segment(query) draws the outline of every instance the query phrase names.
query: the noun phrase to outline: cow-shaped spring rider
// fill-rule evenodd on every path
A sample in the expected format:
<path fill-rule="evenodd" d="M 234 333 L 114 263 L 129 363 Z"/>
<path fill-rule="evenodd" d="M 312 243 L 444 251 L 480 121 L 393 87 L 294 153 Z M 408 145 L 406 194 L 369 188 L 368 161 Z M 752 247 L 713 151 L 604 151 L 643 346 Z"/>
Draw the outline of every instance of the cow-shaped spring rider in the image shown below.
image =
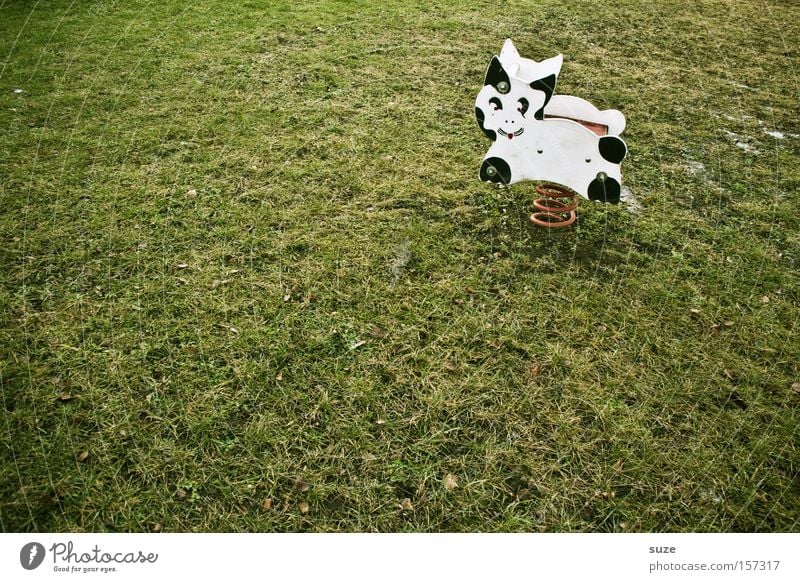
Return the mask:
<path fill-rule="evenodd" d="M 556 82 L 563 60 L 561 55 L 539 62 L 521 57 L 511 41 L 507 39 L 499 56 L 492 57 L 484 82 L 475 102 L 476 118 L 481 129 L 493 142 L 480 167 L 480 180 L 505 185 L 530 180 L 553 184 L 537 191 L 554 198 L 574 196 L 571 191 L 591 200 L 619 203 L 621 188 L 621 163 L 627 152 L 627 145 L 618 135 L 625 129 L 625 117 L 617 110 L 600 110 L 581 98 L 565 95 L 554 95 Z M 571 207 L 551 200 L 554 204 L 536 205 L 546 212 L 572 214 L 567 221 L 549 218 L 543 222 L 531 216 L 533 222 L 549 226 L 564 225 L 573 222 L 576 199 Z"/>

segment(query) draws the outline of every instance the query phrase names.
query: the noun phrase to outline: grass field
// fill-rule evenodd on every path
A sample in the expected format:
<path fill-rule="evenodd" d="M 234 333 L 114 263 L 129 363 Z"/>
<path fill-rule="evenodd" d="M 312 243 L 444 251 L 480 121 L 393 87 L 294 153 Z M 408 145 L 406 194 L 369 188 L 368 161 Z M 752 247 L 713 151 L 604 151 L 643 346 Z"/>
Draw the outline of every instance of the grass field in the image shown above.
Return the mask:
<path fill-rule="evenodd" d="M 0 1 L 0 528 L 7 531 L 800 531 L 800 344 L 798 340 L 800 235 L 799 6 L 791 1 L 608 2 L 381 2 Z M 566 56 L 557 90 L 626 113 L 629 151 L 622 173 L 637 205 L 581 204 L 577 225 L 559 233 L 530 226 L 532 183 L 497 190 L 476 178 L 488 143 L 474 121 L 473 104 L 489 59 L 509 36 L 526 57 Z"/>

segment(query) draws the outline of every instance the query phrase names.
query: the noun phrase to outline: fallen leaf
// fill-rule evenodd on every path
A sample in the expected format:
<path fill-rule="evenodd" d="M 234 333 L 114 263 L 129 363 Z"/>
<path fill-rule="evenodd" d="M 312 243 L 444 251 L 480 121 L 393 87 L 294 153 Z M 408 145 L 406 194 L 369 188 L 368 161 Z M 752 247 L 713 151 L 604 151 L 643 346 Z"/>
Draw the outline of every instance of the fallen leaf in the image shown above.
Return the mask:
<path fill-rule="evenodd" d="M 535 378 L 537 377 L 541 374 L 542 370 L 541 366 L 537 364 L 534 364 L 536 365 L 531 366 L 530 370 L 529 370 L 531 377 Z"/>
<path fill-rule="evenodd" d="M 306 502 L 300 502 L 298 506 L 301 513 L 305 515 L 309 512 L 310 508 L 309 504 Z"/>
<path fill-rule="evenodd" d="M 310 488 L 309 484 L 301 477 L 297 477 L 294 483 L 295 488 L 299 491 L 301 492 L 305 492 L 309 490 Z"/>
<path fill-rule="evenodd" d="M 152 530 L 154 533 L 158 533 L 162 531 L 162 525 L 159 523 L 155 523 L 153 526 Z"/>
<path fill-rule="evenodd" d="M 212 280 L 211 286 L 212 288 L 216 288 L 222 285 L 226 284 L 231 280 L 227 279 L 224 279 L 220 280 L 214 279 L 216 280 Z"/>
<path fill-rule="evenodd" d="M 176 268 L 179 269 L 184 269 L 188 268 L 189 265 L 187 263 L 183 262 L 176 264 Z"/>
<path fill-rule="evenodd" d="M 276 375 L 276 376 L 275 380 L 279 382 L 283 380 L 283 374 L 284 373 L 280 372 Z"/>
<path fill-rule="evenodd" d="M 234 334 L 237 335 L 239 334 L 239 330 L 237 328 L 233 327 L 228 327 L 229 331 Z"/>
<path fill-rule="evenodd" d="M 613 469 L 616 471 L 621 471 L 623 467 L 623 461 L 624 460 L 620 459 L 614 464 Z"/>
<path fill-rule="evenodd" d="M 39 504 L 44 505 L 52 503 L 58 499 L 58 495 L 53 492 L 47 492 L 37 497 L 37 501 Z"/>
<path fill-rule="evenodd" d="M 290 300 L 291 296 L 291 294 L 285 294 L 283 297 L 283 302 L 288 302 Z"/>
<path fill-rule="evenodd" d="M 271 510 L 273 506 L 273 502 L 272 498 L 266 498 L 263 502 L 261 508 L 265 511 L 269 511 Z"/>
<path fill-rule="evenodd" d="M 414 511 L 414 508 L 412 503 L 410 499 L 406 498 L 401 501 L 400 506 L 401 510 L 406 511 Z"/>
<path fill-rule="evenodd" d="M 456 476 L 452 474 L 448 473 L 443 480 L 443 485 L 446 490 L 450 491 L 458 487 L 458 480 Z"/>
<path fill-rule="evenodd" d="M 383 425 L 387 422 L 383 419 L 377 419 L 376 422 L 377 425 Z"/>
<path fill-rule="evenodd" d="M 176 492 L 176 496 L 180 499 L 183 499 L 187 497 L 187 492 L 183 489 L 179 488 Z"/>
<path fill-rule="evenodd" d="M 58 400 L 62 402 L 68 402 L 75 399 L 76 397 L 70 393 L 63 393 L 58 396 Z"/>
<path fill-rule="evenodd" d="M 86 461 L 90 455 L 89 451 L 84 451 L 79 454 L 77 458 L 78 462 L 82 462 L 81 463 Z"/>
<path fill-rule="evenodd" d="M 735 324 L 735 322 L 730 320 L 726 321 L 725 321 L 723 325 L 726 327 L 733 327 Z"/>
<path fill-rule="evenodd" d="M 716 324 L 715 324 L 711 326 L 710 331 L 710 335 L 713 336 L 717 336 L 719 333 L 720 326 Z"/>
<path fill-rule="evenodd" d="M 24 91 L 20 88 L 15 88 L 14 90 L 13 88 L 13 93 L 18 94 L 22 93 Z"/>
<path fill-rule="evenodd" d="M 793 391 L 800 393 L 800 381 L 796 381 L 792 383 L 791 387 Z"/>
<path fill-rule="evenodd" d="M 695 315 L 699 315 L 701 312 L 701 310 L 696 308 L 692 308 L 689 310 L 691 314 Z"/>
<path fill-rule="evenodd" d="M 358 340 L 352 344 L 350 350 L 354 350 L 366 344 L 368 342 L 365 340 Z"/>
<path fill-rule="evenodd" d="M 372 337 L 378 339 L 384 338 L 386 336 L 386 332 L 381 328 L 377 326 L 373 326 L 369 332 Z"/>
<path fill-rule="evenodd" d="M 770 300 L 769 296 L 765 295 L 760 298 L 761 303 L 766 304 L 770 302 Z"/>
<path fill-rule="evenodd" d="M 197 195 L 197 190 L 195 189 L 189 189 L 186 193 L 187 196 L 190 197 L 196 197 Z"/>

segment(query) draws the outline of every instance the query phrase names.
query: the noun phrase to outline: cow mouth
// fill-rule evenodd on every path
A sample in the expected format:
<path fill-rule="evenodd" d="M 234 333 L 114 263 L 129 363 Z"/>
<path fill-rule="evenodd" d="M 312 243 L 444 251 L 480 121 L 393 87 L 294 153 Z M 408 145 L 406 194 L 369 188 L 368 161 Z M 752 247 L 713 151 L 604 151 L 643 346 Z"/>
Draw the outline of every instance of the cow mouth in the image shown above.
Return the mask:
<path fill-rule="evenodd" d="M 524 132 L 524 128 L 520 128 L 515 132 L 507 132 L 501 128 L 498 128 L 498 132 L 500 135 L 508 137 L 508 139 L 513 139 L 513 137 L 517 137 L 523 133 Z"/>

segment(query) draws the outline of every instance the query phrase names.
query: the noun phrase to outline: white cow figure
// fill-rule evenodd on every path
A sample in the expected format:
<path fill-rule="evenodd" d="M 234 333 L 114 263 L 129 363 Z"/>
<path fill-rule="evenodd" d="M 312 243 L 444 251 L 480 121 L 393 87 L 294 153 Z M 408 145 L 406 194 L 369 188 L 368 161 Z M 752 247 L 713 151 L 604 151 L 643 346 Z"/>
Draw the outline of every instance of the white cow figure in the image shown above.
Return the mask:
<path fill-rule="evenodd" d="M 619 202 L 621 178 L 620 165 L 627 152 L 627 144 L 618 136 L 626 126 L 624 116 L 617 110 L 600 111 L 585 100 L 571 96 L 554 96 L 556 81 L 563 59 L 561 55 L 539 62 L 521 57 L 509 38 L 498 56 L 493 57 L 488 68 L 484 84 L 475 101 L 476 118 L 484 134 L 494 142 L 485 156 L 480 171 L 480 179 L 499 184 L 511 184 L 526 180 L 551 182 L 570 188 L 585 198 L 615 203 Z"/>

